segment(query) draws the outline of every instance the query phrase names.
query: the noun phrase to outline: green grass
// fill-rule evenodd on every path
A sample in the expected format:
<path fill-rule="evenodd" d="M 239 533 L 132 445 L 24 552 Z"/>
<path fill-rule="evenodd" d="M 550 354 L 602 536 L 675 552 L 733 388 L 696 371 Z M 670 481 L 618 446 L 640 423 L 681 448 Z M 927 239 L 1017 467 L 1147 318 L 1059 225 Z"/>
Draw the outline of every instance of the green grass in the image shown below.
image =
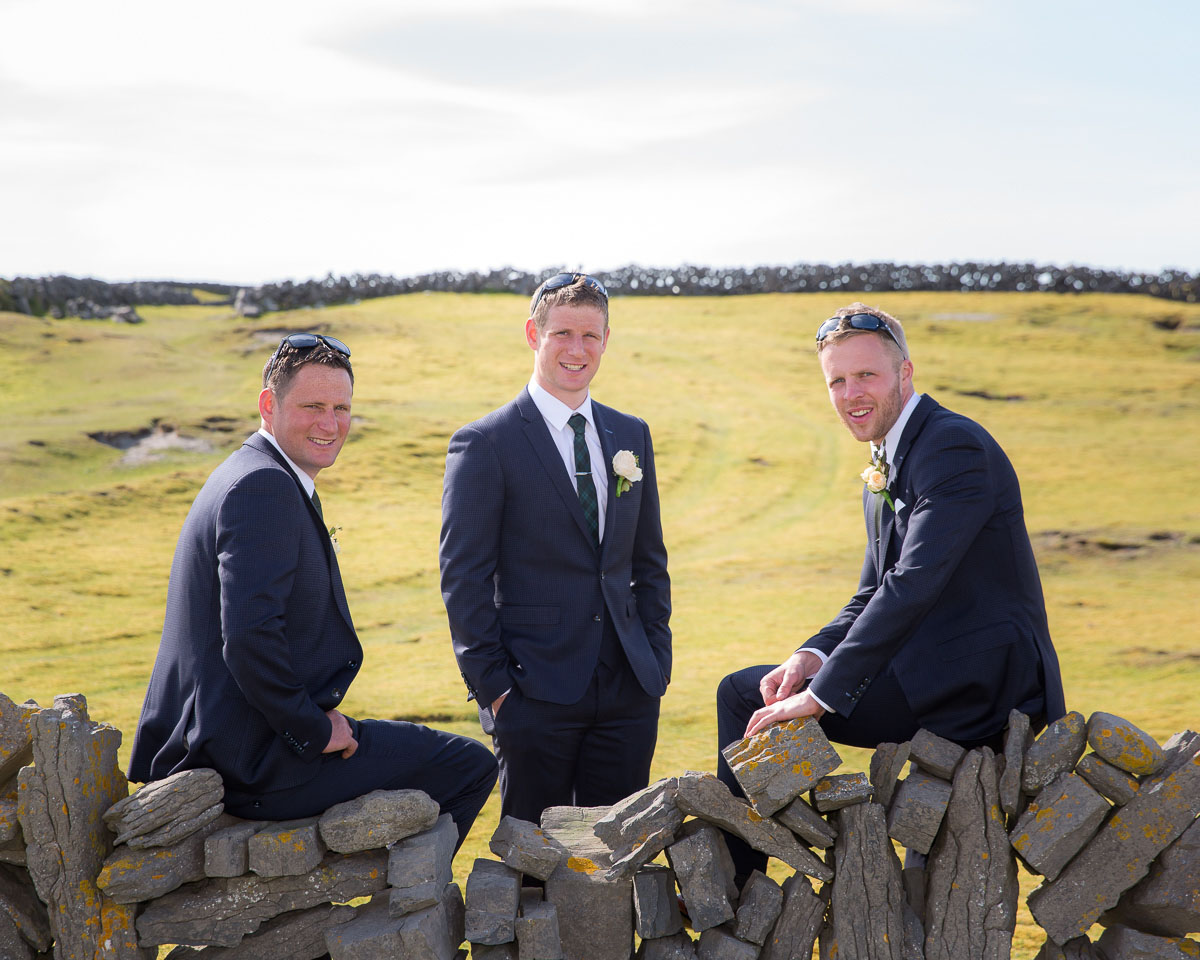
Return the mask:
<path fill-rule="evenodd" d="M 210 470 L 255 426 L 258 373 L 283 328 L 331 331 L 353 347 L 357 381 L 354 432 L 338 463 L 319 478 L 327 518 L 342 527 L 340 562 L 367 659 L 345 708 L 358 716 L 435 718 L 435 725 L 479 737 L 450 649 L 436 573 L 440 486 L 446 442 L 454 428 L 511 399 L 528 379 L 532 358 L 523 340 L 524 301 L 511 295 L 418 294 L 246 321 L 217 306 L 140 308 L 142 326 L 0 314 L 0 395 L 10 416 L 0 440 L 0 690 L 17 700 L 85 691 L 94 715 L 126 731 L 126 752 L 154 657 L 174 542 L 189 504 Z M 1019 472 L 1071 709 L 1118 712 L 1160 739 L 1196 723 L 1200 656 L 1195 584 L 1200 581 L 1200 512 L 1193 437 L 1200 422 L 1200 308 L 1130 295 L 888 294 L 872 298 L 906 321 L 919 389 L 983 423 L 1004 445 Z M 665 699 L 654 776 L 715 767 L 715 684 L 732 668 L 781 659 L 833 615 L 855 585 L 863 550 L 857 476 L 866 458 L 829 408 L 813 351 L 813 330 L 846 296 L 810 294 L 714 299 L 620 299 L 613 302 L 609 350 L 593 388 L 597 399 L 647 418 L 653 431 L 674 591 L 675 679 Z M 87 433 L 145 428 L 156 420 L 213 441 L 212 453 L 173 453 L 161 461 L 131 467 Z M 498 815 L 494 796 L 458 861 L 460 875 L 485 848 Z M 1042 939 L 1023 911 L 1014 956 L 1032 957 Z M 865 753 L 846 749 L 844 771 L 865 769 Z M 1159 329 L 1153 321 L 1179 317 L 1180 329 Z M 203 430 L 209 417 L 228 430 Z"/>

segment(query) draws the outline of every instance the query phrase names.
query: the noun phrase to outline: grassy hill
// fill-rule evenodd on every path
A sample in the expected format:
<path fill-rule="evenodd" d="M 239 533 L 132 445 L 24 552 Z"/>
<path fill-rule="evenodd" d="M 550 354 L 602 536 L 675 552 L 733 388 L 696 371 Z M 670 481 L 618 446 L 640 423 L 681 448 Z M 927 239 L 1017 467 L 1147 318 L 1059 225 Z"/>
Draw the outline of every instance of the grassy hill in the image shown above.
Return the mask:
<path fill-rule="evenodd" d="M 354 715 L 422 719 L 463 734 L 480 735 L 451 653 L 436 573 L 440 486 L 446 443 L 453 429 L 512 398 L 530 375 L 531 356 L 523 340 L 524 300 L 512 295 L 418 294 L 243 321 L 221 306 L 145 307 L 142 326 L 0 314 L 0 393 L 10 417 L 0 443 L 0 688 L 16 700 L 83 690 L 96 718 L 113 722 L 130 739 L 154 657 L 174 542 L 191 500 L 212 467 L 257 426 L 255 399 L 262 365 L 285 329 L 332 332 L 353 347 L 357 384 L 351 441 L 320 483 L 327 520 L 342 526 L 340 560 L 367 663 L 345 706 Z M 1020 476 L 1071 709 L 1120 713 L 1160 739 L 1200 721 L 1200 640 L 1195 593 L 1200 577 L 1200 487 L 1193 438 L 1200 424 L 1200 307 L 1130 295 L 888 294 L 871 297 L 906 322 L 919 389 L 983 423 L 1007 449 Z M 863 552 L 858 476 L 866 457 L 829 408 L 813 349 L 814 328 L 847 297 L 808 294 L 699 299 L 624 298 L 613 301 L 611 343 L 592 390 L 598 399 L 645 417 L 653 430 L 674 591 L 675 679 L 665 701 L 654 776 L 714 767 L 716 683 L 731 668 L 779 660 L 831 617 L 854 589 Z M 91 438 L 155 428 L 163 459 L 129 462 L 126 452 Z M 495 797 L 457 863 L 464 873 L 497 822 Z M 1032 956 L 1041 941 L 1024 914 L 1016 956 Z M 169 447 L 172 436 L 206 441 L 208 451 Z M 846 749 L 846 770 L 865 769 L 862 753 Z"/>

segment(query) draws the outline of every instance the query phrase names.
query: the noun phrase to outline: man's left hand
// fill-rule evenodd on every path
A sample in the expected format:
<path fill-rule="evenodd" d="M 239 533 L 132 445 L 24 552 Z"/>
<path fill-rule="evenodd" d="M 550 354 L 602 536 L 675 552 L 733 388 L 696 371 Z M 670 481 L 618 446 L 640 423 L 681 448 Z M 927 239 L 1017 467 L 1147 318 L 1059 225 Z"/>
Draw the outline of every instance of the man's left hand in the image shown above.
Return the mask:
<path fill-rule="evenodd" d="M 774 723 L 801 717 L 811 716 L 818 719 L 826 712 L 806 690 L 774 702 L 758 710 L 751 716 L 744 736 L 749 737 L 759 732 Z"/>
<path fill-rule="evenodd" d="M 322 752 L 331 753 L 340 751 L 343 759 L 348 759 L 357 751 L 358 743 L 352 733 L 349 723 L 346 717 L 336 710 L 328 710 L 325 715 L 330 719 L 332 726 L 330 741 Z"/>

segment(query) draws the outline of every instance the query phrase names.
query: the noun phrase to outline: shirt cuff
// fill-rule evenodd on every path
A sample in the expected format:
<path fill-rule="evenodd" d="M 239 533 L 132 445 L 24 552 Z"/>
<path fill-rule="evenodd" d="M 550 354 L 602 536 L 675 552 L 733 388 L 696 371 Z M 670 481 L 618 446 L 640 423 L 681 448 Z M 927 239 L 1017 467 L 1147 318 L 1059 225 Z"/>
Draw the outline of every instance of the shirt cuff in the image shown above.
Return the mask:
<path fill-rule="evenodd" d="M 836 714 L 836 711 L 831 708 L 812 692 L 810 687 L 808 692 L 811 698 L 828 713 L 832 714 Z"/>

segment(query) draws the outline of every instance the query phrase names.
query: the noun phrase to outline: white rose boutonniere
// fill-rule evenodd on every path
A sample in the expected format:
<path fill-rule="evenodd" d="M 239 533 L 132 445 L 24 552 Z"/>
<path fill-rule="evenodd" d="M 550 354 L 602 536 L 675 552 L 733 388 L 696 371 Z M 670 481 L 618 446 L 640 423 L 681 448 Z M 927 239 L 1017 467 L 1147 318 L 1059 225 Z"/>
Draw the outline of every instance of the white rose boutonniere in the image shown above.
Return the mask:
<path fill-rule="evenodd" d="M 876 459 L 866 468 L 862 472 L 860 476 L 869 491 L 873 494 L 882 496 L 895 513 L 895 506 L 890 494 L 887 490 L 888 466 L 886 461 Z"/>
<path fill-rule="evenodd" d="M 628 450 L 621 450 L 614 455 L 612 463 L 613 472 L 617 480 L 616 495 L 619 498 L 622 493 L 631 489 L 632 484 L 641 480 L 643 475 L 637 456 Z"/>
<path fill-rule="evenodd" d="M 336 555 L 340 553 L 340 545 L 337 534 L 343 529 L 341 525 L 331 525 L 328 531 L 334 554 Z"/>

